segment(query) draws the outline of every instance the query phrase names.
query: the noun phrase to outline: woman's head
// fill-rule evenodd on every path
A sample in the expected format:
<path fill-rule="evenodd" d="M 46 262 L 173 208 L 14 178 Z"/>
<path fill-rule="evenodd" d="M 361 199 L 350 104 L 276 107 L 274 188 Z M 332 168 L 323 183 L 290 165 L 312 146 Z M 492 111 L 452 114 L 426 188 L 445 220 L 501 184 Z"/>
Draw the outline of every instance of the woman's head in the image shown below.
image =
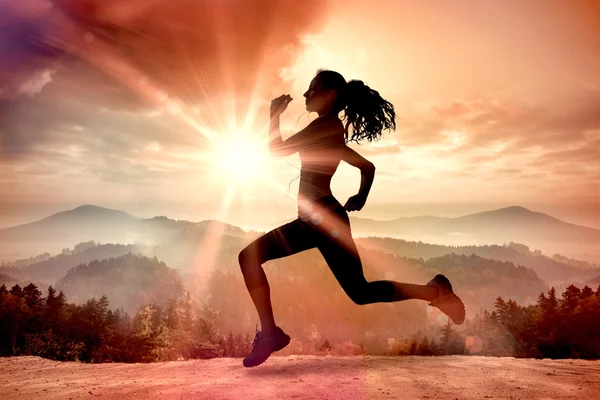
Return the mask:
<path fill-rule="evenodd" d="M 358 142 L 363 139 L 371 141 L 380 137 L 384 129 L 396 129 L 395 120 L 396 116 L 393 105 L 381 97 L 378 92 L 370 88 L 361 81 L 353 80 L 347 82 L 342 75 L 337 72 L 329 70 L 319 70 L 304 95 L 306 99 L 306 109 L 324 115 L 333 113 L 337 115 L 340 111 L 344 111 L 343 119 L 345 130 L 346 141 L 354 141 Z M 352 135 L 349 134 L 349 126 L 352 126 Z"/>
<path fill-rule="evenodd" d="M 306 107 L 307 111 L 313 111 L 321 115 L 333 113 L 339 113 L 344 107 L 344 94 L 347 84 L 342 75 L 336 72 L 327 70 L 319 70 L 317 74 L 311 82 L 309 88 L 304 94 L 306 101 Z"/>

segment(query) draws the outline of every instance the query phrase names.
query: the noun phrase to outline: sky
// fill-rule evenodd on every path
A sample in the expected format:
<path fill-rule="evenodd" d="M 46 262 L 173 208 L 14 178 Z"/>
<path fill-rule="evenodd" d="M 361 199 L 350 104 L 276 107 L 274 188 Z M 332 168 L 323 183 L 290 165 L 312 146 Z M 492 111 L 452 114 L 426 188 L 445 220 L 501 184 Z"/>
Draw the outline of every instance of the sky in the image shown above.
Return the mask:
<path fill-rule="evenodd" d="M 267 150 L 269 101 L 288 92 L 294 99 L 282 117 L 282 135 L 287 138 L 317 117 L 306 112 L 302 95 L 319 68 L 335 69 L 348 79 L 360 79 L 396 106 L 398 128 L 377 142 L 350 146 L 377 165 L 376 177 L 366 207 L 355 216 L 384 220 L 424 214 L 453 217 L 517 204 L 581 225 L 600 228 L 600 79 L 600 5 L 594 0 L 423 1 L 379 0 L 302 0 L 169 0 L 101 0 L 0 0 L 0 228 L 25 223 L 87 203 L 117 209 L 145 218 L 159 215 L 188 220 L 220 219 L 245 227 L 264 228 L 296 217 L 299 157 L 271 160 Z M 359 189 L 360 172 L 343 163 L 334 177 L 331 188 L 342 203 Z"/>

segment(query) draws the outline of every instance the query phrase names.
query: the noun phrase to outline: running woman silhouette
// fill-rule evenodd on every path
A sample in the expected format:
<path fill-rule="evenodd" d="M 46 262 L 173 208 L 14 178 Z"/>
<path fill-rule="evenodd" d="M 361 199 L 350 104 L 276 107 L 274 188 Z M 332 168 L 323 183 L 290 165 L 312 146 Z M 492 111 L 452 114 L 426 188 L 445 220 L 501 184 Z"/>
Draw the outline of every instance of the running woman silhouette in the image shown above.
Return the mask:
<path fill-rule="evenodd" d="M 414 299 L 425 300 L 449 316 L 455 324 L 463 324 L 466 312 L 462 301 L 453 292 L 450 282 L 442 275 L 437 275 L 425 285 L 402 283 L 386 280 L 367 282 L 363 274 L 361 261 L 351 234 L 348 212 L 361 210 L 365 203 L 375 175 L 375 166 L 346 145 L 347 142 L 378 139 L 384 130 L 396 129 L 394 106 L 360 80 L 346 81 L 340 73 L 329 70 L 319 70 L 305 93 L 307 111 L 318 113 L 318 117 L 305 128 L 285 141 L 281 138 L 279 118 L 293 98 L 285 94 L 271 101 L 269 150 L 274 157 L 285 157 L 298 151 L 301 161 L 300 184 L 298 198 L 298 218 L 261 236 L 240 252 L 239 262 L 246 286 L 259 315 L 262 331 L 256 330 L 251 352 L 243 361 L 244 367 L 253 367 L 261 364 L 273 353 L 288 345 L 290 337 L 275 323 L 270 298 L 270 288 L 262 266 L 266 261 L 285 257 L 313 248 L 318 248 L 335 277 L 351 300 L 359 305 L 381 302 L 393 302 Z M 331 178 L 342 160 L 362 171 L 359 193 L 349 198 L 343 207 L 333 196 L 330 187 Z M 344 110 L 342 120 L 338 115 Z"/>

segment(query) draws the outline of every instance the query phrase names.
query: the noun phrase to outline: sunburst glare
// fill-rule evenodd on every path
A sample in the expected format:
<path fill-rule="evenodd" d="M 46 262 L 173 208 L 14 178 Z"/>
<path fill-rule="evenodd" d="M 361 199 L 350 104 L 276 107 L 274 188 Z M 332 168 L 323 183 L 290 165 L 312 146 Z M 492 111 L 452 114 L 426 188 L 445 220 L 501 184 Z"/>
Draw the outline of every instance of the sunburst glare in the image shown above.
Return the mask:
<path fill-rule="evenodd" d="M 266 148 L 266 143 L 257 137 L 247 133 L 243 132 L 241 133 L 231 133 L 223 136 L 217 141 L 211 142 L 212 146 L 209 150 L 208 158 L 214 171 L 216 178 L 226 180 L 232 184 L 244 186 L 251 186 L 256 183 L 257 179 L 267 172 L 266 166 L 270 156 Z"/>

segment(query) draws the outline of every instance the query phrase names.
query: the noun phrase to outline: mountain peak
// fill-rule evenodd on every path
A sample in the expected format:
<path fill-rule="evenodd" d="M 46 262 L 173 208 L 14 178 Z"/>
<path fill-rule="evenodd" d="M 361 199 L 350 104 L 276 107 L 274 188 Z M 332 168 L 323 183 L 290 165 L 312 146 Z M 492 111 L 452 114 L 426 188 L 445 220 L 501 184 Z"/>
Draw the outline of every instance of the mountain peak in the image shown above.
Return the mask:
<path fill-rule="evenodd" d="M 106 208 L 99 206 L 89 204 L 85 204 L 77 207 L 69 211 L 85 212 L 94 211 L 113 211 Z"/>
<path fill-rule="evenodd" d="M 73 209 L 56 213 L 42 220 L 46 222 L 59 220 L 70 219 L 90 218 L 111 219 L 136 220 L 137 218 L 123 211 L 111 209 L 89 204 L 79 206 Z"/>
<path fill-rule="evenodd" d="M 503 208 L 502 208 L 495 211 L 504 212 L 509 212 L 513 214 L 520 213 L 524 213 L 522 214 L 528 213 L 532 213 L 534 212 L 530 210 L 521 206 L 510 206 Z"/>

